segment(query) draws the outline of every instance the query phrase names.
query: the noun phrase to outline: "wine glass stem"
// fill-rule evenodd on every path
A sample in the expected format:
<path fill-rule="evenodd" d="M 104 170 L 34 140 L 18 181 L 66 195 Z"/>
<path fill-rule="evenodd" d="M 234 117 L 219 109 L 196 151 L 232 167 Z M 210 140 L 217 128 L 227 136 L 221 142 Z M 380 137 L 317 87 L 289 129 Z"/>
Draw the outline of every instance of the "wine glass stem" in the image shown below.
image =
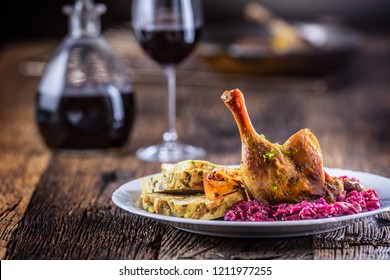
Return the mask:
<path fill-rule="evenodd" d="M 172 65 L 167 65 L 169 66 L 165 66 L 164 71 L 167 79 L 168 101 L 168 109 L 167 107 L 168 115 L 168 130 L 164 133 L 163 138 L 165 142 L 175 142 L 178 138 L 177 132 L 176 129 L 176 70 L 174 66 Z"/>

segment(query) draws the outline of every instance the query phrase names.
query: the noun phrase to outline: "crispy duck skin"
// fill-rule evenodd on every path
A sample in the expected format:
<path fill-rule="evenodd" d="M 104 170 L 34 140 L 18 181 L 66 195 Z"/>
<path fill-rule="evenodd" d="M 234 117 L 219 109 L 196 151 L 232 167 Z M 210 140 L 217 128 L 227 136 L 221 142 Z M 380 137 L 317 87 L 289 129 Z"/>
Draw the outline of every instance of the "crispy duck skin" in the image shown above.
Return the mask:
<path fill-rule="evenodd" d="M 329 176 L 323 169 L 323 160 L 320 146 L 315 136 L 307 129 L 302 129 L 293 135 L 282 145 L 268 141 L 264 136 L 257 134 L 250 121 L 242 92 L 238 89 L 234 89 L 229 91 L 225 91 L 221 97 L 222 100 L 231 111 L 237 124 L 240 133 L 242 144 L 242 157 L 240 165 L 241 174 L 244 182 L 250 194 L 258 201 L 268 204 L 272 204 L 286 202 L 296 203 L 304 200 L 313 201 L 323 196 L 327 202 L 331 203 L 336 201 L 338 196 L 344 193 L 343 185 L 340 179 Z"/>

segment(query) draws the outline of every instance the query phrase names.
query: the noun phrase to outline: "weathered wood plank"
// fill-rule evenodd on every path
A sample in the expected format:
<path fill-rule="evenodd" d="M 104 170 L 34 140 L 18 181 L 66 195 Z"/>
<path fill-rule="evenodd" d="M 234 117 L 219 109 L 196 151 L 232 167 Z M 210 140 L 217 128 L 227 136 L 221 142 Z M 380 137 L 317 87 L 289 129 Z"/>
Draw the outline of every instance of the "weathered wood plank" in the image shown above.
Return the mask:
<path fill-rule="evenodd" d="M 36 135 L 36 129 L 34 124 L 31 120 L 33 115 L 33 103 L 35 91 L 36 80 L 21 76 L 18 72 L 17 64 L 22 57 L 28 57 L 40 49 L 35 47 L 25 48 L 16 46 L 11 49 L 6 48 L 2 51 L 0 63 L 0 176 L 0 259 L 4 258 L 6 254 L 8 245 L 16 228 L 26 209 L 31 196 L 34 191 L 42 173 L 46 168 L 50 155 L 40 144 L 35 141 Z"/>
<path fill-rule="evenodd" d="M 230 259 L 313 259 L 312 249 L 312 237 L 267 239 L 226 238 L 198 235 L 179 231 L 175 229 L 171 229 L 172 233 L 165 235 L 162 244 L 162 248 L 159 255 L 159 259 L 219 259 L 223 260 Z M 173 236 L 176 238 L 169 238 Z"/>
<path fill-rule="evenodd" d="M 94 259 L 117 258 L 154 258 L 159 247 L 159 238 L 157 234 L 161 227 L 154 223 L 126 214 L 111 205 L 111 194 L 118 185 L 133 178 L 133 174 L 129 171 L 119 167 L 117 162 L 112 157 L 92 156 L 83 158 L 69 156 L 55 155 L 33 196 L 14 238 L 8 257 L 20 259 L 54 259 L 58 258 L 71 259 L 81 259 L 90 258 Z M 131 163 L 127 166 L 131 169 Z"/>

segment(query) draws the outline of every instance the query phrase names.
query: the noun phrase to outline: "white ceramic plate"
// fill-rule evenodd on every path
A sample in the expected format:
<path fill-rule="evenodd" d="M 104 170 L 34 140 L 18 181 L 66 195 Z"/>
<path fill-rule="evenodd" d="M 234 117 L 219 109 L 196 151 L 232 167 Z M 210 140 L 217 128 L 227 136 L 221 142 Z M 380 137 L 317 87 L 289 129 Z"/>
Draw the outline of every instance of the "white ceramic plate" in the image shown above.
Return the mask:
<path fill-rule="evenodd" d="M 253 222 L 236 222 L 220 220 L 200 220 L 180 218 L 149 213 L 136 205 L 141 193 L 140 179 L 133 180 L 122 185 L 113 193 L 112 198 L 113 202 L 119 207 L 133 214 L 149 218 L 164 223 L 168 224 L 182 230 L 195 233 L 214 236 L 227 237 L 256 238 L 288 237 L 309 235 L 331 231 L 344 227 L 352 223 L 362 219 L 371 218 L 375 215 L 383 212 L 390 211 L 390 179 L 369 173 L 340 169 L 326 168 L 327 172 L 333 176 L 345 176 L 358 178 L 367 188 L 375 189 L 382 200 L 382 207 L 373 211 L 350 215 L 339 217 L 309 220 L 289 221 Z"/>

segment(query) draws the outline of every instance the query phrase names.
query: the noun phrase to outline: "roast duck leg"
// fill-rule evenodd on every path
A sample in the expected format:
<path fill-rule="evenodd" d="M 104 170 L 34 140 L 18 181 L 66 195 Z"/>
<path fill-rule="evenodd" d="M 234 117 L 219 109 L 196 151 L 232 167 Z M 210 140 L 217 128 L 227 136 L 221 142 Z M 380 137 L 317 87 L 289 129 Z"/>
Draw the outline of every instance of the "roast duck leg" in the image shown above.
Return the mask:
<path fill-rule="evenodd" d="M 264 136 L 257 133 L 251 123 L 245 104 L 244 98 L 242 92 L 238 89 L 234 89 L 229 91 L 224 92 L 221 98 L 226 105 L 231 111 L 234 117 L 238 127 L 242 144 L 242 156 L 240 166 L 241 175 L 248 191 L 252 195 L 254 199 L 266 204 L 273 204 L 285 202 L 297 203 L 304 200 L 309 201 L 315 201 L 322 196 L 328 203 L 332 203 L 337 200 L 338 196 L 345 193 L 342 180 L 336 177 L 332 177 L 323 170 L 323 159 L 321 149 L 317 139 L 308 129 L 303 129 L 294 134 L 282 145 L 268 141 Z"/>

